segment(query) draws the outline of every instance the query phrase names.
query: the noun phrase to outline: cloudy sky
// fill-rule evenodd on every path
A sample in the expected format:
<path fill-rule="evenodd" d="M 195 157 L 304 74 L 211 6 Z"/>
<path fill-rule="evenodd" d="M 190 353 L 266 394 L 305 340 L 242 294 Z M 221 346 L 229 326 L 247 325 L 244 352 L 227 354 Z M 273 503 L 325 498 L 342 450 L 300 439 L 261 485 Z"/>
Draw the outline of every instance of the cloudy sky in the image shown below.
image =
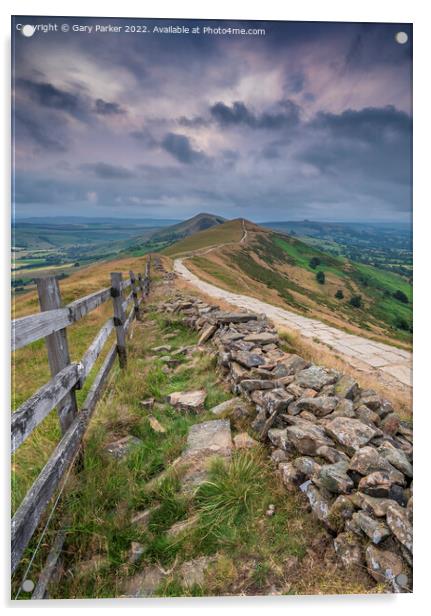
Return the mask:
<path fill-rule="evenodd" d="M 167 218 L 186 218 L 202 211 L 260 221 L 310 219 L 336 221 L 409 221 L 411 212 L 411 77 L 412 65 L 411 26 L 396 24 L 342 24 L 262 22 L 207 22 L 148 20 L 18 18 L 13 25 L 14 89 L 14 202 L 17 217 L 71 215 Z M 170 25 L 265 28 L 265 35 L 159 34 L 152 32 L 153 27 Z M 72 25 L 118 24 L 147 25 L 150 33 L 73 33 Z M 26 39 L 16 28 L 16 23 L 71 25 L 71 32 L 38 32 Z M 394 38 L 399 30 L 409 33 L 409 41 L 402 46 Z"/>

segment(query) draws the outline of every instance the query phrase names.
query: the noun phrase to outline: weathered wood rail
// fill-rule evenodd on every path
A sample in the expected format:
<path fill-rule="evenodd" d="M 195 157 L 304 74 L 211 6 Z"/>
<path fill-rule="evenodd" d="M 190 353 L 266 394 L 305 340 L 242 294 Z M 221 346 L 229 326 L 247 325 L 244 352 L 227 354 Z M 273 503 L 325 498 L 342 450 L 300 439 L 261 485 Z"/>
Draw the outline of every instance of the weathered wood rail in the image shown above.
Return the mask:
<path fill-rule="evenodd" d="M 63 307 L 58 282 L 54 277 L 37 280 L 37 287 L 41 312 L 14 320 L 12 324 L 12 351 L 16 350 L 45 337 L 52 379 L 36 392 L 12 414 L 11 427 L 11 450 L 13 454 L 32 433 L 37 426 L 57 407 L 62 434 L 62 438 L 46 464 L 20 504 L 11 522 L 11 567 L 13 573 L 18 565 L 52 498 L 75 459 L 81 447 L 82 440 L 102 391 L 104 385 L 117 356 L 121 369 L 127 366 L 127 334 L 134 319 L 140 319 L 140 306 L 150 292 L 150 257 L 147 258 L 144 276 L 130 272 L 125 280 L 120 272 L 111 273 L 111 286 L 81 298 Z M 113 316 L 105 322 L 91 343 L 80 362 L 74 364 L 70 361 L 66 328 L 109 300 L 113 302 Z M 77 405 L 75 390 L 82 387 L 115 328 L 116 341 L 110 348 L 91 386 L 81 409 Z M 133 304 L 128 315 L 129 303 Z"/>

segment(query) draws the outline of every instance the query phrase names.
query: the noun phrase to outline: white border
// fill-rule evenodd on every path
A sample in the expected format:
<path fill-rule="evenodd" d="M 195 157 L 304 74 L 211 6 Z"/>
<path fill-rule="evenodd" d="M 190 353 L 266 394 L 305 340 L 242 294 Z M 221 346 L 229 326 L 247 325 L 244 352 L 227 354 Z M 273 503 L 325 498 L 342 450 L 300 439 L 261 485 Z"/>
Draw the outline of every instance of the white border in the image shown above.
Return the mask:
<path fill-rule="evenodd" d="M 77 0 L 67 5 L 51 1 L 19 0 L 3 4 L 0 23 L 4 70 L 1 123 L 3 146 L 0 151 L 3 194 L 3 223 L 1 230 L 4 248 L 0 280 L 4 300 L 0 303 L 3 343 L 0 390 L 3 396 L 3 458 L 1 466 L 3 504 L 9 500 L 8 412 L 9 374 L 8 340 L 9 336 L 9 242 L 10 162 L 9 148 L 10 86 L 10 14 L 32 15 L 97 16 L 285 20 L 414 22 L 414 245 L 415 267 L 415 368 L 414 372 L 415 448 L 415 575 L 413 595 L 391 596 L 344 597 L 316 596 L 311 597 L 149 600 L 56 601 L 12 604 L 9 600 L 9 553 L 8 542 L 9 512 L 7 507 L 1 507 L 3 536 L 7 535 L 1 551 L 0 583 L 2 604 L 17 611 L 55 609 L 92 609 L 94 614 L 110 608 L 156 610 L 162 613 L 174 610 L 178 614 L 205 610 L 206 614 L 219 614 L 220 610 L 229 612 L 246 610 L 252 614 L 260 614 L 264 609 L 275 613 L 300 612 L 302 616 L 346 613 L 350 616 L 379 613 L 383 610 L 390 610 L 392 616 L 414 609 L 420 613 L 431 600 L 428 596 L 430 561 L 430 529 L 428 520 L 430 461 L 430 365 L 431 345 L 429 312 L 431 307 L 430 279 L 431 259 L 431 217 L 429 213 L 430 155 L 430 90 L 429 83 L 430 33 L 431 25 L 429 4 L 422 0 L 363 0 L 354 3 L 343 0 L 309 0 L 295 3 L 272 0 L 253 4 L 248 0 L 218 0 L 213 5 L 191 0 L 154 2 L 150 4 L 137 1 L 123 0 L 119 4 L 90 0 Z"/>

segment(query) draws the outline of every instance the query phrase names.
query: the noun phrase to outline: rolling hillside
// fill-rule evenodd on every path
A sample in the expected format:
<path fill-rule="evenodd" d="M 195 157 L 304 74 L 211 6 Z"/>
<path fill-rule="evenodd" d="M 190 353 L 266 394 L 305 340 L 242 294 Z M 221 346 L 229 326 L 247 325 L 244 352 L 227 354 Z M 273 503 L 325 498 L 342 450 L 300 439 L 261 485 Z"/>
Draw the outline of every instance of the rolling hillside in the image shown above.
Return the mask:
<path fill-rule="evenodd" d="M 152 236 L 152 240 L 158 242 L 166 241 L 167 242 L 173 242 L 192 235 L 223 223 L 227 220 L 215 215 L 204 213 L 200 213 L 193 217 L 177 224 L 160 230 Z"/>
<path fill-rule="evenodd" d="M 367 265 L 351 261 L 344 257 L 330 255 L 291 236 L 266 229 L 249 222 L 244 223 L 248 234 L 244 242 L 240 243 L 243 233 L 242 220 L 228 222 L 180 241 L 165 249 L 164 253 L 172 257 L 193 255 L 186 263 L 199 277 L 229 290 L 240 292 L 324 321 L 355 333 L 359 331 L 386 341 L 410 343 L 412 323 L 412 288 L 406 279 L 396 274 Z"/>

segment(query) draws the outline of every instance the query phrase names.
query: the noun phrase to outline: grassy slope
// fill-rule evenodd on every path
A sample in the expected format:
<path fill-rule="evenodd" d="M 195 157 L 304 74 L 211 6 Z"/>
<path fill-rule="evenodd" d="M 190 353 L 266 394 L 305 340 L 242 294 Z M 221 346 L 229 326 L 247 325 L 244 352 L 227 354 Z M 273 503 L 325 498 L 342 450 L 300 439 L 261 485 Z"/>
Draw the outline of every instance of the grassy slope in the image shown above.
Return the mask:
<path fill-rule="evenodd" d="M 180 241 L 165 249 L 162 253 L 172 257 L 174 257 L 189 253 L 212 246 L 218 246 L 227 243 L 240 241 L 242 236 L 242 227 L 240 221 L 233 220 L 201 232 L 195 234 Z"/>
<path fill-rule="evenodd" d="M 128 578 L 149 565 L 156 563 L 173 573 L 157 588 L 159 596 L 244 594 L 295 593 L 352 593 L 375 592 L 376 588 L 362 572 L 343 572 L 334 562 L 330 539 L 310 514 L 300 494 L 287 494 L 277 478 L 265 452 L 260 448 L 254 453 L 236 453 L 229 469 L 216 463 L 211 470 L 210 484 L 204 484 L 195 497 L 186 497 L 179 492 L 178 478 L 170 472 L 162 481 L 148 483 L 159 473 L 168 468 L 184 447 L 189 425 L 215 417 L 205 412 L 198 416 L 179 413 L 164 402 L 165 395 L 177 389 L 204 387 L 208 390 L 207 409 L 230 396 L 217 378 L 215 367 L 207 353 L 197 354 L 190 362 L 185 361 L 169 378 L 161 371 L 162 363 L 154 359 L 151 347 L 166 342 L 165 334 L 176 334 L 168 342 L 175 348 L 196 342 L 196 335 L 177 321 L 149 311 L 144 324 L 135 323 L 130 349 L 128 370 L 121 373 L 117 367 L 110 385 L 97 409 L 84 449 L 84 466 L 79 482 L 72 479 L 61 508 L 72 516 L 67 536 L 65 570 L 70 572 L 49 590 L 52 598 L 104 597 L 121 596 Z M 215 555 L 217 560 L 203 586 L 183 588 L 175 572 L 182 562 L 203 555 Z M 107 442 L 131 433 L 143 443 L 121 462 L 108 459 L 103 448 Z M 139 400 L 153 395 L 159 402 L 153 414 L 166 429 L 165 435 L 152 432 Z M 197 514 L 198 522 L 193 531 L 170 539 L 165 532 L 174 522 Z M 155 505 L 161 507 L 151 515 L 148 529 L 142 530 L 131 524 L 133 513 Z M 132 540 L 140 542 L 144 550 L 142 560 L 134 566 L 126 562 Z M 264 515 L 269 503 L 275 504 L 275 515 L 269 518 Z M 36 561 L 36 569 L 40 568 L 47 546 Z M 234 430 L 241 430 L 245 426 L 234 424 Z M 91 565 L 80 569 L 81 562 Z"/>
<path fill-rule="evenodd" d="M 175 225 L 164 228 L 157 232 L 153 238 L 157 241 L 162 241 L 167 240 L 172 242 L 181 238 L 192 235 L 198 232 L 209 229 L 213 226 L 221 224 L 227 220 L 222 217 L 206 213 L 200 213 L 187 220 L 181 222 Z"/>
<path fill-rule="evenodd" d="M 12 476 L 12 508 L 14 511 L 46 462 L 59 438 L 59 431 L 56 413 L 52 412 L 25 443 L 21 446 L 13 457 Z M 45 342 L 43 339 L 15 352 L 12 357 L 12 410 L 16 409 L 40 387 L 49 380 L 50 376 Z M 60 290 L 65 304 L 110 285 L 109 272 L 120 271 L 125 274 L 132 268 L 136 273 L 144 271 L 145 259 L 135 258 L 129 258 L 120 260 L 96 264 L 81 270 L 68 278 L 60 281 Z M 72 361 L 79 361 L 103 323 L 112 315 L 112 302 L 107 302 L 68 329 L 68 342 Z M 39 312 L 37 293 L 33 291 L 14 298 L 13 313 L 14 318 Z M 91 384 L 92 377 L 96 374 L 99 366 L 104 359 L 102 353 L 83 389 L 77 392 L 78 404 L 83 401 Z M 109 341 L 105 347 L 105 354 L 110 346 Z"/>
<path fill-rule="evenodd" d="M 334 325 L 348 329 L 352 325 L 373 334 L 409 344 L 411 340 L 411 333 L 402 328 L 412 325 L 412 289 L 410 284 L 399 275 L 330 255 L 294 238 L 270 232 L 250 224 L 246 245 L 231 245 L 222 250 L 213 251 L 193 257 L 189 262 L 195 271 L 204 275 L 208 280 L 221 282 L 223 287 L 239 292 L 238 285 L 247 289 L 247 277 L 250 283 L 248 293 L 260 297 L 265 287 L 272 290 L 283 304 L 305 314 L 331 321 Z M 170 247 L 166 252 L 172 256 L 227 243 L 229 234 L 223 232 L 222 226 L 213 230 L 211 237 L 200 234 Z M 230 221 L 230 236 L 236 236 L 236 242 L 242 231 L 240 221 Z M 361 295 L 364 304 L 359 309 L 350 306 L 349 299 L 354 295 Z M 404 304 L 392 296 L 396 290 L 403 291 L 409 299 L 409 304 Z M 325 284 L 319 284 L 316 280 L 317 271 L 324 271 L 326 279 Z M 313 256 L 321 261 L 315 269 L 309 264 Z M 337 290 L 342 290 L 345 299 L 339 300 L 334 297 Z M 236 282 L 239 275 L 242 279 Z"/>

